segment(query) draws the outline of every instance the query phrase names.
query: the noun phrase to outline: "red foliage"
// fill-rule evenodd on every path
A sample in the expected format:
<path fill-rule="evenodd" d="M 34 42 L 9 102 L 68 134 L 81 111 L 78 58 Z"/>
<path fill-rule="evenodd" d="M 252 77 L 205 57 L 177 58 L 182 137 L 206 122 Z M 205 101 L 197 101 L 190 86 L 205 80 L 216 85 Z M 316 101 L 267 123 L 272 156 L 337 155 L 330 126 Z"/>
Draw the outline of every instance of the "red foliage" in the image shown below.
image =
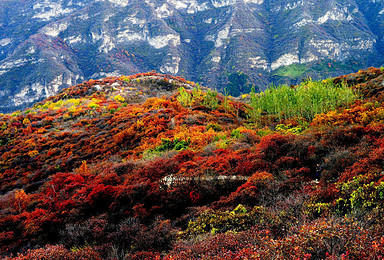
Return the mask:
<path fill-rule="evenodd" d="M 53 246 L 49 245 L 44 248 L 37 249 L 33 250 L 28 250 L 28 252 L 11 259 L 16 260 L 41 260 L 46 259 L 69 260 L 76 260 L 80 259 L 85 260 L 97 260 L 102 259 L 97 252 L 95 252 L 92 248 L 88 247 L 74 251 L 69 250 L 65 249 L 63 245 L 59 245 Z"/>
<path fill-rule="evenodd" d="M 270 161 L 274 161 L 282 154 L 287 151 L 287 147 L 285 147 L 289 140 L 293 138 L 293 137 L 285 135 L 279 134 L 274 134 L 272 135 L 268 135 L 262 138 L 260 142 L 257 147 L 257 150 L 260 152 L 261 158 Z"/>

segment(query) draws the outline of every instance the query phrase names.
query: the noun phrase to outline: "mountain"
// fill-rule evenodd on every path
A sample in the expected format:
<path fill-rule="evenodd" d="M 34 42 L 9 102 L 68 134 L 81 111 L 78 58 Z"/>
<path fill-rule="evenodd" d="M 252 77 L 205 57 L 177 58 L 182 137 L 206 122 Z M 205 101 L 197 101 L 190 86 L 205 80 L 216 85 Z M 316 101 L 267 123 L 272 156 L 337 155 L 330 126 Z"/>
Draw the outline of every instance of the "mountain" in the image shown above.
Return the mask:
<path fill-rule="evenodd" d="M 0 2 L 0 111 L 13 111 L 55 94 L 62 88 L 80 83 L 85 80 L 102 78 L 108 76 L 128 75 L 155 70 L 164 73 L 186 77 L 203 85 L 221 91 L 225 88 L 233 95 L 248 92 L 253 84 L 261 90 L 271 83 L 295 84 L 310 77 L 315 79 L 338 76 L 371 66 L 381 66 L 384 62 L 383 48 L 384 30 L 384 0 L 322 0 L 318 1 L 278 0 L 89 0 L 80 1 L 72 0 L 29 0 L 23 1 L 7 0 Z"/>
<path fill-rule="evenodd" d="M 307 81 L 297 86 L 283 86 L 263 92 L 235 98 L 228 97 L 181 78 L 152 72 L 90 81 L 68 88 L 24 110 L 0 115 L 0 257 L 7 260 L 34 259 L 164 259 L 382 259 L 384 252 L 384 103 L 384 69 L 369 68 L 355 73 L 321 81 Z"/>

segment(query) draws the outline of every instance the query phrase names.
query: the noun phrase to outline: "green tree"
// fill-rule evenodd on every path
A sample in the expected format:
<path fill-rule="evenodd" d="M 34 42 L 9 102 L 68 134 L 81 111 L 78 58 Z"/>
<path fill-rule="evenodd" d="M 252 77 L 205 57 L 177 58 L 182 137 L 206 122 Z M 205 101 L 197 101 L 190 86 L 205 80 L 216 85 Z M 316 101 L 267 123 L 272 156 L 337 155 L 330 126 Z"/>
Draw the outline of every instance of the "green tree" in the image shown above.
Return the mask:
<path fill-rule="evenodd" d="M 228 79 L 227 90 L 229 95 L 234 96 L 236 97 L 241 95 L 242 94 L 251 92 L 252 85 L 248 84 L 247 83 L 249 78 L 248 74 L 247 76 L 244 72 L 234 72 L 236 73 L 232 73 L 228 74 Z M 258 92 L 258 88 L 254 91 Z"/>

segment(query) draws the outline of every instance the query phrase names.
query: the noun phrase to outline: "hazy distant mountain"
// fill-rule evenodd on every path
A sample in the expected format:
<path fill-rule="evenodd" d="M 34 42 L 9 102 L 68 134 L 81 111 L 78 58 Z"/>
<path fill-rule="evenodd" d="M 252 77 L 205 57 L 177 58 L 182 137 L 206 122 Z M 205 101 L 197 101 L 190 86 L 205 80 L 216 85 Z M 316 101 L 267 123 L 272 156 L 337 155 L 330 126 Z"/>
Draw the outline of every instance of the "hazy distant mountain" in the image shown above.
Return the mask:
<path fill-rule="evenodd" d="M 227 87 L 236 94 L 247 90 L 252 84 L 262 89 L 270 83 L 296 83 L 307 77 L 317 78 L 340 75 L 370 66 L 381 66 L 384 61 L 384 0 L 378 0 L 139 0 L 53 0 L 7 0 L 0 3 L 0 111 L 12 111 L 54 94 L 61 88 L 78 83 L 91 78 L 95 79 L 111 75 L 130 74 L 154 70 L 164 73 L 183 76 L 206 86 L 221 90 Z M 228 84 L 229 75 L 232 83 Z"/>

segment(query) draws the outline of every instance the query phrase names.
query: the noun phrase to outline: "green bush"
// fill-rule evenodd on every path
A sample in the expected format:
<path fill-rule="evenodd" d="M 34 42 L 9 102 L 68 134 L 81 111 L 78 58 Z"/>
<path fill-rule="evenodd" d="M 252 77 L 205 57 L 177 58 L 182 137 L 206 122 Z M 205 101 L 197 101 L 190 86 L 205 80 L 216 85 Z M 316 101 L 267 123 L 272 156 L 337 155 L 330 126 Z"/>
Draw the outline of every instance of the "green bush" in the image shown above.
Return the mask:
<path fill-rule="evenodd" d="M 372 182 L 371 183 L 363 185 L 356 190 L 352 192 L 350 200 L 351 202 L 351 208 L 354 209 L 359 208 L 367 210 L 372 209 L 378 207 L 382 207 L 383 202 L 384 198 L 384 182 L 378 183 L 380 184 L 374 184 L 376 183 Z"/>
<path fill-rule="evenodd" d="M 243 138 L 244 136 L 240 131 L 239 129 L 234 129 L 233 131 L 232 129 L 231 136 L 237 139 Z"/>
<path fill-rule="evenodd" d="M 279 226 L 281 223 L 281 217 L 270 212 L 264 206 L 255 206 L 252 210 L 248 211 L 243 205 L 239 204 L 233 211 L 218 211 L 208 210 L 199 215 L 196 220 L 190 221 L 186 230 L 179 233 L 179 238 L 190 238 L 197 235 L 211 233 L 239 232 L 246 230 L 258 224 L 267 227 Z"/>
<path fill-rule="evenodd" d="M 211 123 L 207 125 L 206 128 L 207 132 L 209 129 L 212 129 L 217 132 L 222 131 L 222 127 L 218 124 Z"/>
<path fill-rule="evenodd" d="M 219 104 L 218 93 L 215 91 L 208 90 L 203 100 L 203 105 L 213 110 L 217 109 Z"/>
<path fill-rule="evenodd" d="M 314 218 L 318 218 L 325 214 L 325 215 L 329 213 L 330 209 L 330 204 L 328 203 L 311 203 L 306 206 L 307 208 L 306 213 L 309 217 Z"/>
<path fill-rule="evenodd" d="M 354 209 L 370 210 L 376 208 L 383 208 L 384 194 L 384 182 L 377 183 L 370 181 L 368 177 L 363 175 L 355 176 L 351 181 L 346 182 L 339 185 L 340 190 L 343 197 L 336 200 L 335 206 L 337 211 L 341 214 L 345 214 L 349 212 Z"/>
<path fill-rule="evenodd" d="M 304 127 L 300 126 L 292 126 L 292 124 L 284 125 L 286 124 L 278 124 L 276 127 L 276 131 L 278 131 L 284 134 L 288 134 L 288 133 L 297 135 L 303 132 L 304 131 Z"/>
<path fill-rule="evenodd" d="M 160 145 L 154 149 L 153 149 L 150 151 L 155 153 L 158 152 L 162 152 L 172 150 L 182 150 L 187 149 L 190 143 L 190 140 L 184 141 L 186 140 L 180 140 L 177 138 L 176 138 L 173 140 L 162 138 L 161 141 L 162 141 L 161 145 Z"/>
<path fill-rule="evenodd" d="M 344 215 L 350 212 L 351 208 L 350 200 L 349 199 L 339 198 L 335 201 L 335 209 L 338 214 L 343 215 Z"/>
<path fill-rule="evenodd" d="M 179 88 L 179 94 L 177 97 L 177 99 L 181 105 L 185 107 L 198 106 L 204 106 L 212 110 L 217 109 L 219 105 L 218 92 L 209 90 L 205 92 L 205 91 L 201 90 L 201 89 L 197 83 L 197 86 L 190 92 L 186 91 L 183 87 Z"/>
<path fill-rule="evenodd" d="M 188 92 L 185 90 L 186 89 L 182 87 L 177 90 L 179 90 L 179 94 L 177 98 L 178 102 L 183 106 L 186 107 L 190 107 L 192 104 L 192 95 Z"/>
<path fill-rule="evenodd" d="M 195 221 L 191 221 L 189 222 L 187 230 L 180 234 L 184 237 L 194 236 L 196 235 L 210 233 L 221 233 L 229 231 L 238 231 L 245 230 L 253 225 L 254 221 L 252 217 L 252 214 L 248 213 L 246 209 L 242 205 L 238 205 L 233 211 L 214 211 L 210 210 L 206 211 L 200 215 L 198 217 Z"/>

